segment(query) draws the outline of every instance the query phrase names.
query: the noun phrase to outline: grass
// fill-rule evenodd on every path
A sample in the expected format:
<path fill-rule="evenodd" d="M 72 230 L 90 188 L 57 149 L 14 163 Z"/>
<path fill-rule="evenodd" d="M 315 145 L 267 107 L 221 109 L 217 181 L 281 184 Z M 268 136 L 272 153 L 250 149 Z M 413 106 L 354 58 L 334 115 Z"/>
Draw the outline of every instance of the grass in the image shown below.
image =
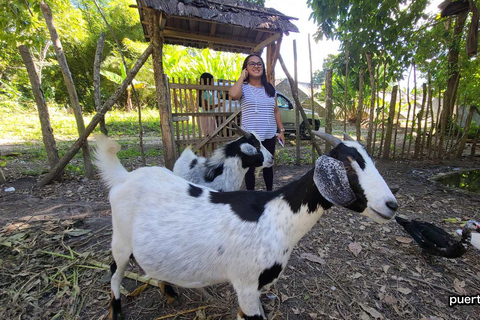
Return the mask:
<path fill-rule="evenodd" d="M 13 103 L 8 104 L 0 101 L 0 124 L 0 142 L 15 145 L 11 150 L 0 157 L 0 166 L 5 167 L 9 161 L 27 161 L 48 163 L 47 154 L 43 144 L 41 127 L 37 110 L 33 105 L 25 106 Z M 119 140 L 123 147 L 119 154 L 120 159 L 133 159 L 141 156 L 138 139 L 134 140 L 123 141 L 121 137 L 138 137 L 139 133 L 138 112 L 126 112 L 118 110 L 112 110 L 106 114 L 106 120 L 109 136 Z M 50 120 L 60 158 L 67 152 L 78 137 L 76 122 L 73 113 L 60 106 L 49 107 Z M 145 136 L 161 136 L 159 116 L 158 109 L 144 109 L 142 113 L 142 123 Z M 65 175 L 70 176 L 84 176 L 82 153 L 78 152 L 65 169 Z M 43 165 L 38 168 L 25 168 L 21 172 L 24 176 L 38 176 L 48 171 Z M 163 157 L 162 151 L 157 148 L 145 148 L 146 157 Z M 83 117 L 86 126 L 91 121 L 93 114 L 88 114 Z M 93 133 L 100 133 L 98 125 Z"/>
<path fill-rule="evenodd" d="M 0 104 L 0 112 L 3 116 L 0 119 L 0 138 L 12 142 L 27 142 L 42 141 L 42 133 L 38 113 L 34 107 L 23 107 L 19 105 L 15 107 L 11 105 L 4 104 Z M 105 120 L 109 131 L 109 136 L 138 136 L 139 130 L 138 117 L 138 113 L 134 112 L 127 112 L 116 110 L 112 110 L 106 114 Z M 54 106 L 49 108 L 50 120 L 54 135 L 57 141 L 77 139 L 78 135 L 76 123 L 74 115 L 63 107 Z M 142 111 L 142 122 L 144 133 L 160 135 L 159 112 L 154 109 L 146 109 Z M 85 125 L 88 125 L 94 115 L 88 113 L 84 118 Z M 98 125 L 94 132 L 100 133 Z"/>

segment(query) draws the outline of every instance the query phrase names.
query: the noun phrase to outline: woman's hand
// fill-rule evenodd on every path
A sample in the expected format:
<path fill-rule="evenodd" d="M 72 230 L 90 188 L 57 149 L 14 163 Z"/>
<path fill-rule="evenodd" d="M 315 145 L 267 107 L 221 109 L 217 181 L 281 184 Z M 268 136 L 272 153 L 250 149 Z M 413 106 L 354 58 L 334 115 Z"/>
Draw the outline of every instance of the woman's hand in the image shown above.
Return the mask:
<path fill-rule="evenodd" d="M 281 131 L 277 136 L 278 139 L 282 141 L 283 145 L 285 145 L 285 140 L 284 131 Z"/>
<path fill-rule="evenodd" d="M 247 69 L 243 69 L 241 73 L 240 79 L 238 79 L 244 81 L 246 80 L 248 76 L 248 72 Z"/>

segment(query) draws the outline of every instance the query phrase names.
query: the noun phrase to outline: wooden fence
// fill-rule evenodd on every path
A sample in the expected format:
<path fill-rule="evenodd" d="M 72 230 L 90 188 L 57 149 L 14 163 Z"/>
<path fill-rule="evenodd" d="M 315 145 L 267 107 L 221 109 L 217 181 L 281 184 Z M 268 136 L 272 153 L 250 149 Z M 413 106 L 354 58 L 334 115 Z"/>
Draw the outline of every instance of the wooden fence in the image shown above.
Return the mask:
<path fill-rule="evenodd" d="M 443 103 L 443 93 L 433 96 L 433 89 L 424 84 L 415 94 L 408 95 L 396 86 L 388 93 L 390 99 L 385 99 L 385 93 L 377 92 L 375 98 L 375 107 L 371 108 L 370 103 L 364 104 L 362 114 L 368 114 L 373 110 L 373 121 L 368 121 L 368 116 L 356 121 L 362 121 L 361 140 L 366 146 L 369 153 L 376 158 L 395 159 L 445 159 L 466 156 L 474 157 L 480 135 L 479 109 L 473 106 L 462 106 L 461 101 L 456 101 L 453 110 L 445 110 Z M 343 123 L 347 122 L 346 116 L 347 112 L 340 110 L 339 114 Z M 354 127 L 349 133 L 352 137 L 356 136 Z M 367 131 L 371 131 L 371 141 Z M 342 109 L 342 106 L 337 106 L 336 110 Z M 332 132 L 339 131 L 332 128 Z M 442 121 L 443 117 L 447 119 Z"/>
<path fill-rule="evenodd" d="M 172 109 L 172 117 L 174 128 L 174 135 L 178 155 L 187 146 L 191 146 L 194 152 L 200 149 L 200 154 L 204 156 L 208 156 L 220 145 L 235 138 L 232 133 L 228 128 L 231 121 L 239 121 L 240 105 L 238 101 L 231 100 L 228 95 L 228 91 L 232 85 L 232 81 L 215 80 L 213 85 L 208 85 L 189 79 L 174 79 L 169 80 L 170 97 Z"/>
<path fill-rule="evenodd" d="M 385 93 L 376 92 L 373 122 L 368 121 L 371 107 L 365 102 L 362 114 L 367 115 L 363 117 L 361 135 L 361 139 L 371 154 L 376 158 L 405 159 L 440 159 L 475 155 L 480 134 L 480 120 L 473 126 L 475 118 L 479 118 L 478 110 L 474 107 L 463 107 L 458 100 L 453 110 L 444 110 L 442 94 L 433 95 L 433 89 L 424 84 L 417 94 L 407 95 L 396 85 L 385 100 Z M 200 151 L 201 155 L 208 156 L 221 145 L 235 138 L 228 128 L 231 121 L 239 122 L 240 105 L 238 101 L 231 100 L 227 94 L 232 85 L 232 81 L 216 80 L 213 85 L 199 84 L 199 80 L 171 79 L 169 83 L 175 141 L 178 154 L 187 146 L 191 145 L 194 152 Z M 367 130 L 372 130 L 372 138 L 369 144 Z M 447 120 L 443 124 L 441 118 L 447 114 Z M 333 133 L 338 135 L 338 128 L 333 128 Z M 355 137 L 354 128 L 349 135 Z M 334 112 L 326 113 L 334 116 Z M 328 118 L 324 123 L 330 123 Z M 345 122 L 347 119 L 337 119 Z M 332 130 L 327 127 L 326 131 Z"/>

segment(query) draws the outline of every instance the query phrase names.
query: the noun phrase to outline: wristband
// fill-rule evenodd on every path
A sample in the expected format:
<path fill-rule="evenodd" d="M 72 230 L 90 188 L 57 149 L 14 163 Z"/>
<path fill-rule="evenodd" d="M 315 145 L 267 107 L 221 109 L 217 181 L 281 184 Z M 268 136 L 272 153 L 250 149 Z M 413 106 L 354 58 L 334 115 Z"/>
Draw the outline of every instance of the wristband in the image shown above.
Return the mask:
<path fill-rule="evenodd" d="M 285 130 L 286 129 L 282 128 L 278 131 L 283 132 L 285 132 Z"/>

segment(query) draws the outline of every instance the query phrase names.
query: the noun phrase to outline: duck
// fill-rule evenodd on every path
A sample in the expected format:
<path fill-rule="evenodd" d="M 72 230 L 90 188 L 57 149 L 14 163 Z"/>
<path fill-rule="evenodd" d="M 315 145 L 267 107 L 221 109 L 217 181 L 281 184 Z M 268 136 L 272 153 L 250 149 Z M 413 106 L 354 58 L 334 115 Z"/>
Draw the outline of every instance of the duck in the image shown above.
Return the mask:
<path fill-rule="evenodd" d="M 472 246 L 479 250 L 480 250 L 480 228 L 477 228 L 476 231 L 471 233 L 471 242 Z M 461 229 L 457 229 L 456 232 L 460 235 L 464 234 L 463 233 L 463 230 Z"/>
<path fill-rule="evenodd" d="M 472 243 L 472 230 L 479 231 L 480 229 L 480 225 L 477 221 L 471 220 L 466 223 L 462 230 L 462 235 L 460 240 L 458 240 L 441 228 L 430 223 L 416 220 L 408 220 L 397 216 L 395 219 L 411 236 L 425 252 L 431 255 L 444 257 L 453 259 L 461 257 L 469 248 Z"/>

